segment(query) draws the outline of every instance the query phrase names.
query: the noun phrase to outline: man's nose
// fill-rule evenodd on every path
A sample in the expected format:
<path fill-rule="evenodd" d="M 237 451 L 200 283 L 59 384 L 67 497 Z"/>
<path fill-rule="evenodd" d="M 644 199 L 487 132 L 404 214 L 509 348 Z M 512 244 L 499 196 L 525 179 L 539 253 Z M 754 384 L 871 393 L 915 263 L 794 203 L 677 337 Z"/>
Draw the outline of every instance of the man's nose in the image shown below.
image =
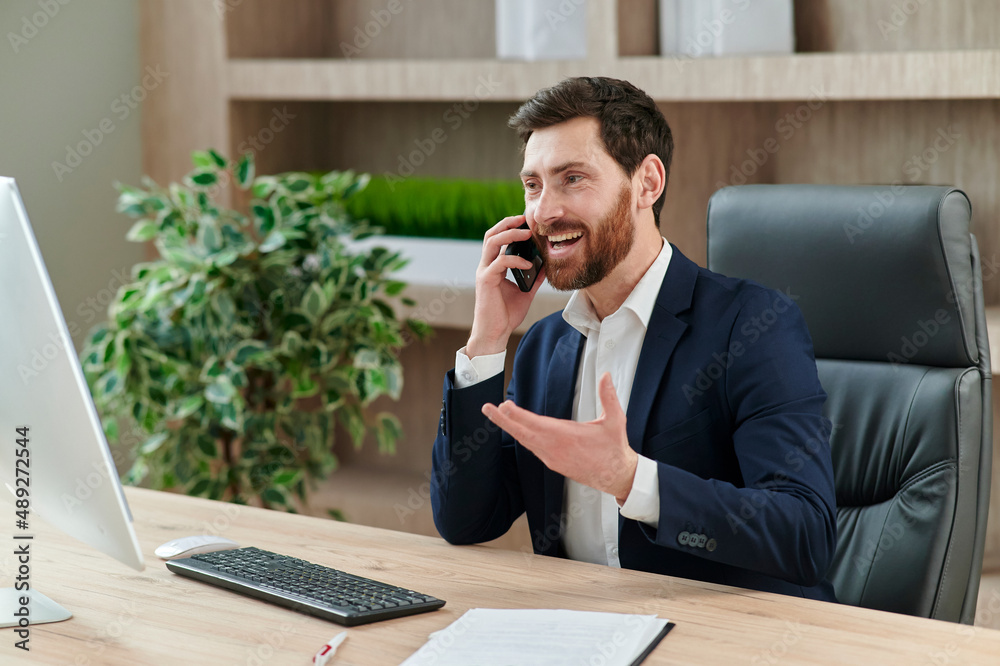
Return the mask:
<path fill-rule="evenodd" d="M 562 198 L 557 191 L 544 188 L 542 192 L 535 202 L 533 218 L 536 224 L 544 224 L 563 218 L 565 212 Z"/>

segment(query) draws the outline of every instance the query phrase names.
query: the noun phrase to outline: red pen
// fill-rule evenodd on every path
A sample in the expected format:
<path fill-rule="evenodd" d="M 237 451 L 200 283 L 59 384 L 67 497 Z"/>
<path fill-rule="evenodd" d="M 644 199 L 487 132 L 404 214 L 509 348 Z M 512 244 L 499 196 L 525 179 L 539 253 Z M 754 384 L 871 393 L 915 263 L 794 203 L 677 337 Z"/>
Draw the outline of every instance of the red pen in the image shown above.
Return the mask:
<path fill-rule="evenodd" d="M 338 647 L 347 638 L 347 632 L 345 631 L 340 633 L 328 641 L 313 657 L 313 661 L 316 666 L 325 666 L 330 658 L 332 658 Z"/>

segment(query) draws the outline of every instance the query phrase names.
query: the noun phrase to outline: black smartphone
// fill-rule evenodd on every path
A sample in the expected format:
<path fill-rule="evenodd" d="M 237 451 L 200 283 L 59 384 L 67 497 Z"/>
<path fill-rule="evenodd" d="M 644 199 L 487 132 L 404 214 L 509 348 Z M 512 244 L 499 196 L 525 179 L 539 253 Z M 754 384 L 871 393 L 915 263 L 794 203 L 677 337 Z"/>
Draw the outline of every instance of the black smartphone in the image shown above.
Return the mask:
<path fill-rule="evenodd" d="M 507 247 L 505 254 L 519 256 L 532 262 L 532 266 L 529 270 L 512 268 L 511 271 L 519 288 L 522 292 L 530 292 L 538 276 L 539 271 L 543 264 L 543 260 L 534 240 L 530 236 L 527 240 L 510 243 Z M 520 228 L 525 229 L 529 228 L 526 221 Z"/>

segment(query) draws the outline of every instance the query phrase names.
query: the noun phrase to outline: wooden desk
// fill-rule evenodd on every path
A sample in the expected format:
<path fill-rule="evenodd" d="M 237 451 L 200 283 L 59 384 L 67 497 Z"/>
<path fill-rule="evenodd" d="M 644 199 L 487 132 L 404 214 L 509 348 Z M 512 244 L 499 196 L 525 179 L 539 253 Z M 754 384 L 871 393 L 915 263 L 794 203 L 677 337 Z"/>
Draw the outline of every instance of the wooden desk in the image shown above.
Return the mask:
<path fill-rule="evenodd" d="M 678 623 L 645 663 L 650 664 L 863 664 L 996 664 L 1000 659 L 1000 632 L 910 617 L 482 547 L 454 547 L 438 539 L 131 488 L 126 490 L 148 569 L 137 573 L 37 522 L 34 527 L 32 583 L 75 613 L 70 621 L 31 627 L 30 655 L 14 648 L 13 630 L 0 630 L 0 663 L 99 665 L 191 664 L 308 665 L 314 652 L 342 627 L 171 574 L 153 554 L 155 546 L 177 536 L 215 531 L 243 544 L 263 547 L 425 592 L 448 601 L 440 611 L 352 628 L 334 664 L 397 664 L 421 646 L 429 634 L 448 625 L 470 607 L 557 608 L 657 614 Z M 14 571 L 12 548 L 2 547 L 0 575 L 8 586 Z"/>

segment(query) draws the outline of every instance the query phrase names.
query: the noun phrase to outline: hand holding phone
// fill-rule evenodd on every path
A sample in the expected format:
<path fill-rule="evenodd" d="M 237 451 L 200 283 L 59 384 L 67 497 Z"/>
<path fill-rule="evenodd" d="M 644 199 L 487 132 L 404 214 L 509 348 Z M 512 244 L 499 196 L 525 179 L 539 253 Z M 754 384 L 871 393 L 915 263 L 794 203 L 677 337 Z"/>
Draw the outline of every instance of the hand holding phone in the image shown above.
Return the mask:
<path fill-rule="evenodd" d="M 527 240 L 510 243 L 507 247 L 505 254 L 518 256 L 532 262 L 532 267 L 528 269 L 510 269 L 520 290 L 528 293 L 532 288 L 543 264 L 543 260 L 536 244 L 530 236 Z M 520 228 L 525 229 L 529 228 L 526 221 Z"/>

